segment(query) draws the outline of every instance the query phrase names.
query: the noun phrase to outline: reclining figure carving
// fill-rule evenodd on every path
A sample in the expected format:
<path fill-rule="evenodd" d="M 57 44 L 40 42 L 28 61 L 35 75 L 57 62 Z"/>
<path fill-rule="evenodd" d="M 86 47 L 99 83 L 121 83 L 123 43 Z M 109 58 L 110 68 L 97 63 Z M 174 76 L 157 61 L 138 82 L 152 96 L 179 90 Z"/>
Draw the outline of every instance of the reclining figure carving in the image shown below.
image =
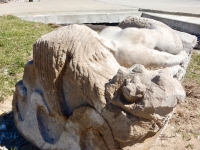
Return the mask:
<path fill-rule="evenodd" d="M 130 67 L 134 64 L 142 64 L 148 67 L 168 67 L 180 64 L 187 56 L 185 51 L 183 51 L 183 46 L 182 42 L 180 38 L 176 33 L 176 32 L 167 26 L 160 22 L 138 17 L 132 17 L 136 19 L 131 23 L 137 23 L 137 26 L 141 25 L 139 29 L 134 27 L 129 27 L 122 29 L 119 27 L 109 27 L 101 31 L 100 36 L 102 37 L 100 41 L 101 41 L 103 45 L 110 49 L 116 59 L 121 65 L 126 67 Z M 119 24 L 123 27 L 124 23 Z M 147 28 L 141 28 L 142 27 L 149 27 Z"/>
<path fill-rule="evenodd" d="M 28 62 L 25 67 L 24 72 L 23 79 L 16 84 L 16 88 L 13 99 L 13 109 L 16 126 L 22 135 L 31 142 L 41 149 L 56 149 L 79 150 L 83 149 L 87 150 L 92 149 L 106 150 L 123 149 L 146 149 L 150 146 L 166 123 L 175 106 L 185 98 L 185 93 L 180 83 L 177 79 L 173 78 L 182 67 L 177 64 L 181 63 L 186 55 L 181 53 L 181 47 L 174 47 L 167 44 L 168 42 L 159 45 L 157 40 L 154 39 L 161 31 L 152 31 L 148 29 L 129 29 L 109 28 L 102 31 L 100 35 L 96 32 L 83 25 L 69 25 L 47 34 L 37 40 L 33 47 L 33 60 Z M 173 66 L 154 70 L 148 70 L 144 68 L 153 65 L 160 67 Z M 157 46 L 162 52 L 152 49 Z M 163 32 L 168 32 L 168 30 L 160 29 Z M 163 60 L 157 59 L 155 63 L 155 58 L 163 58 Z M 173 47 L 172 52 L 167 49 Z M 143 50 L 147 50 L 147 56 Z M 154 37 L 147 34 L 152 33 Z M 137 64 L 138 62 L 143 65 Z"/>

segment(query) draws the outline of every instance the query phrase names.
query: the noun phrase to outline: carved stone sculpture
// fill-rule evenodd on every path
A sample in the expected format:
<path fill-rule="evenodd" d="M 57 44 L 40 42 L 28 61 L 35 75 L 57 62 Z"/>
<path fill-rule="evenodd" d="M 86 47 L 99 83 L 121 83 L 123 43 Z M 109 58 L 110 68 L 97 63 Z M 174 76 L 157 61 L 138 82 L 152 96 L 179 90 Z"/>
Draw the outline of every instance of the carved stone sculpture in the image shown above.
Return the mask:
<path fill-rule="evenodd" d="M 13 100 L 13 109 L 16 126 L 22 135 L 31 142 L 41 149 L 56 150 L 64 149 L 69 150 L 93 150 L 140 149 L 148 149 L 164 127 L 177 104 L 183 101 L 185 97 L 185 93 L 179 81 L 184 76 L 185 64 L 184 60 L 190 57 L 191 48 L 196 44 L 191 44 L 191 40 L 183 41 L 180 35 L 173 30 L 166 26 L 157 28 L 153 21 L 154 29 L 140 29 L 132 28 L 123 30 L 117 27 L 108 28 L 104 30 L 99 34 L 83 25 L 71 25 L 64 27 L 42 36 L 33 46 L 33 60 L 28 62 L 24 69 L 23 79 L 16 84 L 16 88 Z M 162 41 L 166 35 L 169 39 L 172 33 L 174 38 L 167 41 Z M 153 70 L 145 69 L 146 68 L 157 67 Z M 195 40 L 192 35 L 191 38 Z"/>

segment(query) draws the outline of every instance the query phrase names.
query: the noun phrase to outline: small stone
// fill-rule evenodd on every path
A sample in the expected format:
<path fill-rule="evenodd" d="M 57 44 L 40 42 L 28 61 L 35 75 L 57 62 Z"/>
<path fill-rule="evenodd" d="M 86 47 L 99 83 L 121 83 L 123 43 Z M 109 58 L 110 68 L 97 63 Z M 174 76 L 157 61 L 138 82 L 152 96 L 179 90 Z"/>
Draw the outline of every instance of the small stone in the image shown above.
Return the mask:
<path fill-rule="evenodd" d="M 4 75 L 8 75 L 8 69 L 6 69 L 8 68 L 4 69 Z"/>
<path fill-rule="evenodd" d="M 1 147 L 0 145 L 0 150 L 8 150 L 5 146 Z"/>
<path fill-rule="evenodd" d="M 0 130 L 4 131 L 7 130 L 6 126 L 7 125 L 3 124 L 1 125 L 0 126 Z"/>
<path fill-rule="evenodd" d="M 198 138 L 196 139 L 200 140 L 200 135 L 196 137 Z"/>
<path fill-rule="evenodd" d="M 0 111 L 0 115 L 3 115 L 4 113 L 1 109 Z"/>

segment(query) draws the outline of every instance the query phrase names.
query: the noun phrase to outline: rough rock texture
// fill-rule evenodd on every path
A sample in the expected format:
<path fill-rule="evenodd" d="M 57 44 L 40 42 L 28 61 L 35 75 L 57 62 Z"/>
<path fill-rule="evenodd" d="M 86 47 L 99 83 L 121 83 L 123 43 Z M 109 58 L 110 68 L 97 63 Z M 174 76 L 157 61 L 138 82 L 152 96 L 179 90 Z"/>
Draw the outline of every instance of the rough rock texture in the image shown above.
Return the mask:
<path fill-rule="evenodd" d="M 119 27 L 109 27 L 101 31 L 100 36 L 100 40 L 104 46 L 110 49 L 116 59 L 122 66 L 126 67 L 130 67 L 134 64 L 141 64 L 148 68 L 157 67 L 155 68 L 164 67 L 169 67 L 183 63 L 186 58 L 188 57 L 187 53 L 191 51 L 191 48 L 195 45 L 197 40 L 195 36 L 193 36 L 175 31 L 164 24 L 160 22 L 149 19 L 138 17 L 129 17 L 119 24 Z"/>
<path fill-rule="evenodd" d="M 175 49 L 180 49 L 179 51 L 184 49 L 187 52 L 191 51 L 191 47 L 192 49 L 197 43 L 197 37 L 194 36 L 187 33 L 182 32 L 174 30 L 169 27 L 163 23 L 152 19 L 144 18 L 135 16 L 133 16 L 128 17 L 119 24 L 118 26 L 123 29 L 132 27 L 137 28 L 144 28 L 154 30 L 158 30 L 160 33 L 160 38 L 162 38 L 158 41 L 162 44 L 165 42 L 168 42 L 168 46 L 169 45 L 171 46 L 171 50 L 167 49 L 168 52 Z M 174 54 L 176 54 L 175 52 Z M 170 44 L 169 43 L 170 41 Z"/>
<path fill-rule="evenodd" d="M 101 35 L 85 26 L 75 25 L 70 25 L 59 29 L 43 36 L 37 40 L 33 47 L 33 60 L 28 62 L 25 67 L 24 72 L 23 79 L 16 84 L 16 88 L 13 100 L 13 109 L 16 126 L 24 137 L 41 149 L 93 150 L 138 149 L 148 149 L 158 136 L 177 104 L 183 101 L 185 97 L 185 93 L 180 83 L 176 78 L 183 77 L 183 73 L 179 72 L 185 68 L 177 64 L 164 68 L 158 63 L 160 69 L 148 70 L 143 66 L 152 66 L 141 61 L 143 65 L 133 62 L 127 68 L 123 67 L 115 53 L 120 46 L 113 50 L 109 46 L 106 41 L 120 45 L 124 45 L 123 41 L 116 41 L 108 39 L 111 34 L 107 36 Z M 192 48 L 189 40 L 188 45 L 188 55 Z M 141 57 L 135 48 L 132 54 Z M 183 40 L 177 36 L 178 40 L 184 48 Z M 124 54 L 128 53 L 131 56 L 128 49 L 124 49 Z M 158 52 L 168 54 L 167 48 L 165 52 Z M 157 50 L 152 47 L 152 52 Z M 174 58 L 180 57 L 174 54 Z M 181 51 L 187 51 L 182 48 Z M 134 48 L 134 44 L 130 45 Z"/>
<path fill-rule="evenodd" d="M 179 81 L 182 80 L 186 72 L 186 69 L 190 61 L 191 56 L 191 52 L 197 43 L 197 37 L 186 33 L 174 30 L 169 27 L 163 23 L 152 19 L 144 18 L 135 16 L 132 16 L 128 17 L 120 23 L 119 24 L 118 26 L 123 29 L 130 28 L 149 29 L 159 33 L 157 37 L 155 39 L 155 35 L 150 37 L 154 37 L 153 40 L 157 42 L 159 46 L 154 45 L 154 47 L 153 48 L 158 50 L 159 51 L 165 51 L 171 54 L 174 54 L 174 56 L 170 55 L 167 58 L 167 66 L 173 66 L 177 64 L 177 65 L 181 66 L 181 69 L 174 69 L 178 71 L 177 72 L 176 77 Z M 161 57 L 161 60 L 165 60 L 166 58 L 165 54 L 159 53 L 159 57 Z M 156 54 L 156 56 L 151 60 L 154 61 L 158 59 L 158 54 Z M 185 54 L 184 52 L 186 52 L 186 56 Z M 159 64 L 161 67 L 160 62 Z M 180 53 L 180 54 L 177 53 L 181 52 Z M 166 51 L 165 49 L 166 46 Z M 152 55 L 152 50 L 151 53 Z"/>

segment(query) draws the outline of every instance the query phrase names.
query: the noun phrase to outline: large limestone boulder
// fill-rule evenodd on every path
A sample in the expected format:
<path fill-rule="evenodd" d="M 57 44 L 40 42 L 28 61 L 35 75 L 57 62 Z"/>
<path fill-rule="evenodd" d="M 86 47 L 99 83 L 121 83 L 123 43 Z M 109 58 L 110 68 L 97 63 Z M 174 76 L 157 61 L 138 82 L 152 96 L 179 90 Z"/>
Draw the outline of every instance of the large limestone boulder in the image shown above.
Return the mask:
<path fill-rule="evenodd" d="M 177 33 L 174 43 L 178 42 L 179 46 L 168 50 L 166 47 L 170 48 L 169 43 L 160 44 L 159 50 L 154 47 L 160 43 L 152 37 L 152 45 L 138 40 L 136 35 L 130 36 L 128 33 L 132 34 L 132 30 L 124 30 L 117 28 L 109 28 L 103 31 L 99 34 L 83 25 L 69 25 L 42 36 L 33 46 L 33 60 L 29 62 L 25 65 L 23 79 L 16 84 L 16 88 L 13 100 L 13 109 L 16 126 L 22 135 L 28 140 L 41 149 L 56 150 L 56 149 L 77 150 L 86 150 L 147 149 L 151 146 L 160 133 L 172 114 L 174 109 L 178 103 L 184 101 L 185 93 L 179 81 L 185 75 L 180 71 L 184 70 L 185 59 L 189 58 L 192 47 L 191 41 L 187 45 L 190 50 L 185 51 L 183 41 Z M 151 29 L 142 30 L 138 29 L 132 29 L 141 37 L 145 40 L 149 39 L 150 35 Z M 161 62 L 151 63 L 152 59 L 158 57 L 166 58 Z M 146 55 L 142 56 L 138 51 L 143 48 L 150 51 Z M 138 59 L 140 64 L 130 60 L 145 56 L 145 58 Z M 169 30 L 163 31 L 168 35 L 171 30 L 169 27 Z M 172 63 L 168 62 L 173 58 L 176 60 Z M 159 35 L 160 31 L 152 31 Z M 177 54 L 172 54 L 172 50 Z M 154 56 L 150 58 L 152 52 Z"/>

